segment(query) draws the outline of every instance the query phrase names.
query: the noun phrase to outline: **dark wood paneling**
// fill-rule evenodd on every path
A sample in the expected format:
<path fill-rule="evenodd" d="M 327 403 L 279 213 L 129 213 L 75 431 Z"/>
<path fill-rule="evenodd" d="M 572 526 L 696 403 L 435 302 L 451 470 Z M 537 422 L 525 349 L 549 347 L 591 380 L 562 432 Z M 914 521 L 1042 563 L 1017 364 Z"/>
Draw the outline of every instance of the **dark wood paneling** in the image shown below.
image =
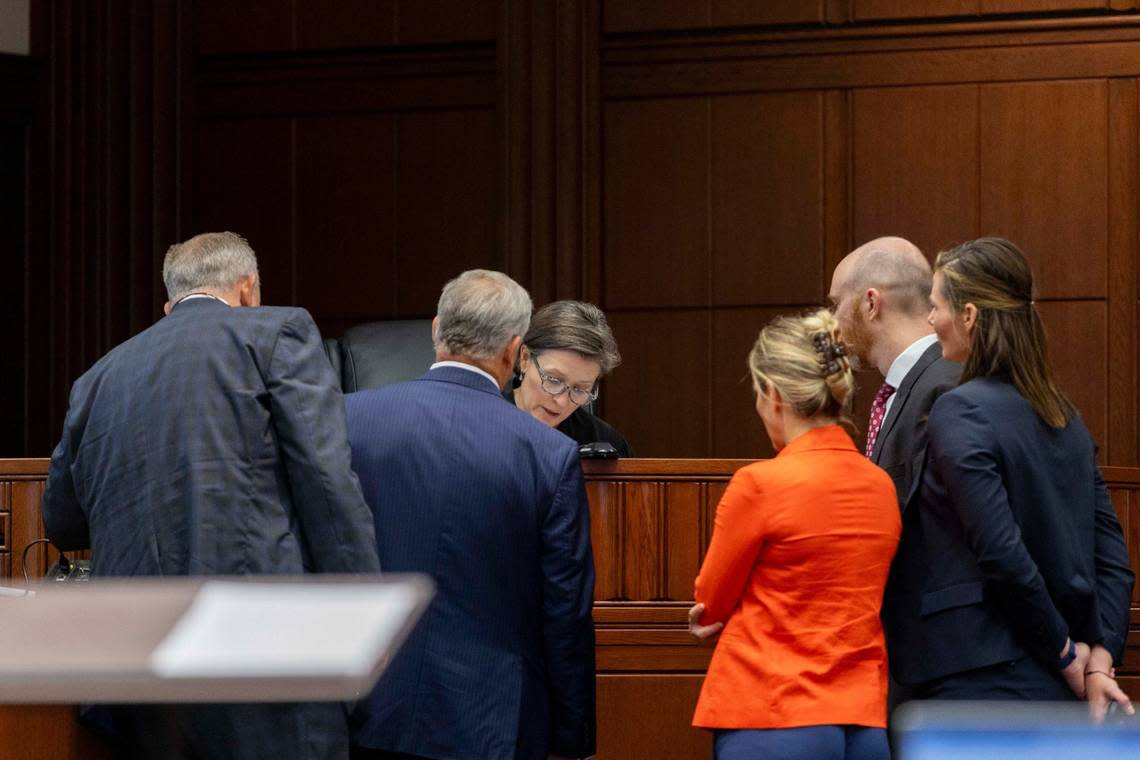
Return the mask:
<path fill-rule="evenodd" d="M 367 320 L 395 316 L 395 294 L 398 287 L 395 275 L 395 168 L 393 116 L 385 114 L 372 117 L 301 119 L 297 122 L 296 184 L 297 200 L 297 303 L 324 317 Z M 345 287 L 346 283 L 357 283 L 358 287 Z"/>
<path fill-rule="evenodd" d="M 296 303 L 294 176 L 295 135 L 293 121 L 284 119 L 240 121 L 223 120 L 203 122 L 197 127 L 194 159 L 193 228 L 187 236 L 201 232 L 229 230 L 244 236 L 257 254 L 262 287 L 262 299 L 266 304 L 287 305 Z"/>
<path fill-rule="evenodd" d="M 1137 405 L 1137 391 L 1140 381 L 1137 371 L 1139 321 L 1135 305 L 1138 293 L 1137 281 L 1140 276 L 1140 234 L 1136 211 L 1128 214 L 1125 209 L 1137 209 L 1140 205 L 1140 99 L 1136 79 L 1110 81 L 1108 86 L 1109 106 L 1108 162 L 1109 182 L 1109 214 L 1107 335 L 1107 405 L 1110 421 L 1103 460 L 1110 463 L 1135 464 L 1140 462 L 1138 444 L 1140 410 Z"/>
<path fill-rule="evenodd" d="M 824 155 L 823 136 L 823 102 L 820 92 L 712 98 L 710 139 L 712 304 L 731 306 L 820 302 L 823 259 L 823 190 L 820 180 Z"/>
<path fill-rule="evenodd" d="M 802 0 L 766 0 L 760 3 L 753 0 L 711 0 L 710 24 L 714 27 L 746 26 L 791 23 L 818 23 L 824 21 L 824 2 L 806 2 Z"/>
<path fill-rule="evenodd" d="M 434 314 L 443 283 L 467 269 L 479 267 L 502 270 L 505 262 L 496 246 L 495 139 L 495 115 L 492 110 L 405 113 L 397 117 L 396 262 L 396 314 L 402 317 L 427 317 Z"/>
<path fill-rule="evenodd" d="M 696 306 L 709 304 L 709 102 L 704 98 L 608 103 L 605 110 L 603 215 L 604 231 L 604 307 Z"/>
<path fill-rule="evenodd" d="M 6 123 L 0 114 L 0 263 L 5 273 L 0 279 L 0 417 L 4 422 L 0 427 L 0 456 L 19 456 L 24 454 L 27 423 L 26 412 L 29 348 L 25 287 L 26 260 L 29 254 L 26 242 L 26 219 L 29 206 L 27 164 L 28 123 Z"/>
<path fill-rule="evenodd" d="M 681 310 L 677 311 L 615 312 L 609 314 L 609 322 L 623 354 L 623 364 L 604 384 L 607 420 L 623 432 L 639 455 L 650 457 L 672 456 L 681 451 L 697 456 L 709 449 L 710 331 L 711 314 L 704 310 Z"/>
<path fill-rule="evenodd" d="M 913 241 L 931 258 L 940 250 L 978 235 L 978 88 L 974 86 L 946 86 L 855 90 L 853 94 L 853 139 L 852 184 L 855 246 L 884 235 L 898 235 Z"/>
<path fill-rule="evenodd" d="M 852 0 L 854 18 L 858 21 L 868 21 L 892 19 L 956 16 L 975 14 L 980 10 L 979 0 L 893 0 Z"/>
<path fill-rule="evenodd" d="M 397 23 L 398 33 L 398 42 L 403 45 L 473 41 L 487 41 L 495 39 L 497 0 L 400 0 Z"/>
<path fill-rule="evenodd" d="M 296 47 L 301 50 L 312 49 L 334 49 L 380 47 L 395 44 L 398 0 L 337 0 L 331 3 L 326 0 L 293 0 L 296 20 Z"/>
<path fill-rule="evenodd" d="M 1091 9 L 1108 9 L 1115 6 L 1119 8 L 1127 5 L 1119 0 L 1060 0 L 980 0 L 980 9 L 982 13 L 1019 13 L 1080 10 Z"/>
<path fill-rule="evenodd" d="M 664 596 L 664 581 L 665 521 L 663 484 L 650 482 L 625 484 L 622 499 L 623 510 L 622 547 L 623 554 L 622 571 L 622 599 L 645 601 L 661 600 Z"/>
<path fill-rule="evenodd" d="M 700 547 L 691 540 L 692 535 L 700 535 L 707 494 L 707 484 L 691 482 L 687 483 L 669 483 L 665 485 L 664 502 L 665 531 L 664 536 L 664 586 L 662 597 L 667 600 L 687 600 L 693 595 L 695 579 L 699 571 L 701 558 Z"/>
<path fill-rule="evenodd" d="M 1041 297 L 1089 298 L 1106 296 L 1108 155 L 1107 88 L 1105 81 L 1077 81 L 983 86 L 981 92 L 981 233 L 997 233 L 1018 243 L 1033 265 L 1037 290 Z"/>
<path fill-rule="evenodd" d="M 718 456 L 747 456 L 759 458 L 773 455 L 773 449 L 755 407 L 755 399 L 747 358 L 762 328 L 780 313 L 796 313 L 805 309 L 752 308 L 719 310 L 713 314 L 712 331 L 712 355 L 711 366 L 715 368 L 711 378 L 712 428 L 712 450 Z"/>
<path fill-rule="evenodd" d="M 600 481 L 587 482 L 587 494 L 591 504 L 598 507 L 591 512 L 591 537 L 595 566 L 595 601 L 620 600 L 622 596 L 623 535 L 623 484 Z"/>
<path fill-rule="evenodd" d="M 684 758 L 688 760 L 698 760 L 712 757 L 712 733 L 691 727 L 691 719 L 703 680 L 703 675 L 602 674 L 597 678 L 598 760 L 627 760 L 631 758 Z"/>
<path fill-rule="evenodd" d="M 710 15 L 710 0 L 656 0 L 650 4 L 639 0 L 605 0 L 602 4 L 603 12 L 603 31 L 608 33 L 695 28 L 708 26 Z"/>
<path fill-rule="evenodd" d="M 1058 383 L 1078 408 L 1094 440 L 1101 446 L 1105 444 L 1109 427 L 1108 410 L 1105 390 L 1107 386 L 1107 370 L 1106 345 L 1107 331 L 1105 303 L 1100 301 L 1039 302 L 1037 306 L 1047 333 L 1049 362 Z M 1102 452 L 1101 461 L 1105 460 Z"/>
<path fill-rule="evenodd" d="M 295 45 L 293 2 L 285 3 L 278 0 L 245 0 L 239 3 L 228 0 L 195 0 L 195 14 L 196 50 L 203 55 L 230 53 L 247 53 L 291 49 Z"/>

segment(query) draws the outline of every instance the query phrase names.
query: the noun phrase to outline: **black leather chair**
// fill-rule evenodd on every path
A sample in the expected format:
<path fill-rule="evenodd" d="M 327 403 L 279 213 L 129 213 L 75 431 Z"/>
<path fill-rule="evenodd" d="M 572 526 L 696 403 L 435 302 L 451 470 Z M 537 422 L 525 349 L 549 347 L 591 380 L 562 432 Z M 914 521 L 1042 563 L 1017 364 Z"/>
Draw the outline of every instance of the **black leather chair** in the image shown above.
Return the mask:
<path fill-rule="evenodd" d="M 394 320 L 361 324 L 348 329 L 340 339 L 324 340 L 325 349 L 331 364 L 341 379 L 342 391 L 347 393 L 414 379 L 426 372 L 435 359 L 431 336 L 431 320 Z"/>

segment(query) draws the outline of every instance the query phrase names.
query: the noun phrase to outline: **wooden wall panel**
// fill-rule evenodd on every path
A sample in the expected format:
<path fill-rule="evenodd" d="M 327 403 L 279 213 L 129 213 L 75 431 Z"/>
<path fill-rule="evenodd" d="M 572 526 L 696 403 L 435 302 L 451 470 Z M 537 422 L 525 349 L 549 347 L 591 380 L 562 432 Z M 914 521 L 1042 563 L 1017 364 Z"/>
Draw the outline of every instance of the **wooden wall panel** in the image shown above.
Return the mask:
<path fill-rule="evenodd" d="M 762 328 L 781 313 L 798 313 L 806 309 L 806 305 L 802 308 L 779 309 L 773 308 L 726 309 L 715 311 L 712 318 L 712 375 L 711 379 L 712 419 L 712 450 L 718 456 L 766 457 L 773 455 L 773 449 L 755 407 L 755 400 L 747 358 Z"/>
<path fill-rule="evenodd" d="M 690 727 L 691 718 L 703 680 L 703 674 L 676 675 L 600 674 L 597 680 L 598 760 L 627 760 L 631 758 L 682 758 L 696 760 L 712 757 L 712 733 Z M 670 720 L 649 720 L 647 716 L 668 716 Z"/>
<path fill-rule="evenodd" d="M 1078 408 L 1094 440 L 1101 446 L 1105 445 L 1109 423 L 1105 389 L 1107 385 L 1107 366 L 1106 351 L 1107 329 L 1105 303 L 1097 301 L 1074 301 L 1070 302 L 1038 302 L 1038 308 L 1048 336 L 1049 361 L 1058 383 Z M 1106 462 L 1102 451 L 1101 462 Z"/>
<path fill-rule="evenodd" d="M 294 154 L 294 127 L 289 119 L 267 120 L 219 120 L 200 124 L 196 135 L 192 224 L 185 237 L 201 232 L 229 230 L 244 236 L 257 254 L 264 303 L 282 305 L 295 303 L 294 212 L 292 161 Z"/>
<path fill-rule="evenodd" d="M 853 8 L 853 16 L 856 21 L 871 21 L 891 19 L 956 16 L 974 14 L 979 11 L 979 0 L 922 0 L 918 3 L 914 0 L 851 0 Z"/>
<path fill-rule="evenodd" d="M 604 33 L 611 33 L 694 28 L 707 26 L 710 18 L 710 0 L 657 0 L 651 3 L 646 3 L 639 0 L 602 0 L 603 15 L 602 20 Z"/>
<path fill-rule="evenodd" d="M 1110 0 L 980 0 L 980 8 L 982 13 L 1017 13 L 1063 11 L 1094 9 L 1108 9 L 1113 6 L 1123 7 L 1123 2 Z"/>
<path fill-rule="evenodd" d="M 396 315 L 395 240 L 395 199 L 396 193 L 394 116 L 385 114 L 368 117 L 304 118 L 297 121 L 296 184 L 297 215 L 297 302 L 325 319 L 364 320 Z M 356 283 L 359 287 L 345 287 L 345 283 Z"/>
<path fill-rule="evenodd" d="M 712 245 L 711 249 L 712 301 L 714 305 L 778 304 L 819 302 L 823 296 L 820 286 L 823 276 L 823 191 L 820 180 L 824 155 L 822 124 L 824 103 L 819 92 L 721 97 L 711 99 L 710 161 Z"/>
<path fill-rule="evenodd" d="M 690 482 L 686 483 L 669 483 L 665 485 L 664 503 L 666 507 L 664 513 L 665 524 L 664 539 L 664 586 L 662 598 L 671 601 L 687 601 L 693 594 L 694 582 L 700 567 L 700 547 L 691 540 L 692 536 L 700 534 L 705 500 L 707 496 L 707 485 L 701 483 Z"/>
<path fill-rule="evenodd" d="M 898 235 L 913 241 L 931 258 L 941 249 L 978 235 L 978 87 L 970 85 L 910 88 L 874 88 L 855 90 L 852 97 L 853 129 L 852 183 L 854 246 L 883 235 Z"/>
<path fill-rule="evenodd" d="M 623 365 L 605 381 L 603 413 L 606 419 L 623 432 L 640 456 L 671 456 L 675 452 L 687 452 L 686 456 L 698 456 L 709 449 L 710 340 L 710 313 L 704 310 L 610 312 L 607 317 L 623 355 Z"/>
<path fill-rule="evenodd" d="M 622 546 L 623 552 L 622 579 L 623 599 L 642 601 L 661 600 L 664 596 L 664 578 L 665 522 L 663 484 L 651 482 L 625 484 L 623 496 L 623 525 Z"/>
<path fill-rule="evenodd" d="M 365 48 L 387 46 L 397 42 L 396 27 L 399 3 L 395 0 L 341 0 L 331 3 L 326 0 L 293 0 L 295 8 L 296 47 L 301 50 L 312 49 Z"/>
<path fill-rule="evenodd" d="M 28 186 L 27 164 L 28 124 L 6 123 L 0 118 L 0 262 L 6 273 L 0 280 L 0 363 L 0 418 L 5 422 L 0 427 L 0 456 L 17 456 L 24 453 L 27 420 L 25 408 L 29 350 L 24 273 L 29 252 L 26 245 L 26 217 L 29 201 L 26 190 Z"/>
<path fill-rule="evenodd" d="M 824 11 L 825 2 L 818 0 L 809 3 L 804 0 L 767 0 L 760 2 L 753 0 L 710 0 L 710 24 L 714 27 L 725 27 L 793 23 L 818 23 L 825 20 Z"/>
<path fill-rule="evenodd" d="M 495 138 L 495 118 L 492 110 L 465 111 L 459 110 L 402 114 L 397 118 L 398 150 L 397 162 L 396 235 L 396 314 L 403 317 L 429 317 L 433 315 L 444 283 L 468 268 L 503 269 L 505 262 L 496 245 Z"/>
<path fill-rule="evenodd" d="M 197 52 L 204 55 L 259 52 L 291 49 L 294 43 L 294 20 L 291 12 L 292 4 L 286 4 L 276 0 L 248 0 L 238 3 L 231 0 L 195 0 L 195 32 Z"/>
<path fill-rule="evenodd" d="M 703 98 L 671 100 L 608 103 L 605 110 L 603 218 L 604 299 L 606 307 L 693 306 L 709 304 L 709 103 Z"/>
<path fill-rule="evenodd" d="M 595 565 L 595 601 L 611 601 L 622 599 L 623 530 L 622 509 L 624 490 L 623 484 L 600 481 L 587 482 L 587 493 L 590 503 L 599 506 L 591 512 L 591 540 Z"/>
<path fill-rule="evenodd" d="M 400 44 L 410 45 L 429 43 L 445 43 L 494 40 L 496 35 L 496 17 L 498 2 L 490 0 L 402 0 L 399 5 L 398 38 Z"/>
<path fill-rule="evenodd" d="M 981 234 L 999 234 L 1019 244 L 1033 266 L 1038 293 L 1041 297 L 1089 298 L 1106 296 L 1108 220 L 1107 199 L 1107 87 L 1105 81 L 1077 81 L 983 85 L 981 96 Z"/>

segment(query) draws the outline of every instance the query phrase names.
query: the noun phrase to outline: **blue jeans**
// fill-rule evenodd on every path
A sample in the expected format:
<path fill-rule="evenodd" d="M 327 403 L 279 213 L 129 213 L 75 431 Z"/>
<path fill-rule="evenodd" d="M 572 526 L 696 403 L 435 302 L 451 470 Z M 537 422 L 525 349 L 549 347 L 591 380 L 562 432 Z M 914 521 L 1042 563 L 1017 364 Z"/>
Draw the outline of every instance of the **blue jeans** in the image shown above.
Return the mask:
<path fill-rule="evenodd" d="M 714 760 L 890 760 L 890 752 L 885 729 L 856 726 L 825 725 L 780 729 L 766 729 L 716 730 L 714 741 Z"/>

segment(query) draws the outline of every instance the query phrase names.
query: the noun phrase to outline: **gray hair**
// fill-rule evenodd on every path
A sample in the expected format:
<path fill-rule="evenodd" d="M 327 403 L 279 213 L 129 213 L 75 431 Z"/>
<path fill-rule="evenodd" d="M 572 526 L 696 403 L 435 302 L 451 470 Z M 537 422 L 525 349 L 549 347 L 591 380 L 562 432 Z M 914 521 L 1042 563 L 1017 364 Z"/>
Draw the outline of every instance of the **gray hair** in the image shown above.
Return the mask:
<path fill-rule="evenodd" d="M 929 296 L 932 284 L 932 271 L 928 262 L 920 255 L 903 255 L 886 247 L 872 247 L 856 260 L 847 286 L 855 291 L 861 291 L 868 287 L 891 291 L 895 296 L 895 304 L 900 312 L 911 315 L 921 315 L 930 311 Z"/>
<path fill-rule="evenodd" d="M 492 358 L 501 351 L 513 337 L 525 335 L 530 319 L 533 304 L 527 291 L 505 274 L 494 271 L 478 269 L 464 272 L 444 286 L 437 308 L 437 328 L 433 341 L 437 352 L 480 359 Z"/>
<path fill-rule="evenodd" d="M 594 304 L 567 300 L 554 302 L 543 307 L 535 313 L 523 342 L 531 352 L 537 354 L 544 350 L 566 350 L 575 352 L 585 359 L 598 362 L 601 375 L 606 375 L 622 362 L 616 342 L 603 312 Z"/>
<path fill-rule="evenodd" d="M 232 288 L 241 278 L 258 274 L 256 256 L 246 240 L 236 233 L 228 232 L 200 234 L 182 243 L 172 245 L 166 253 L 163 266 L 163 278 L 170 302 L 193 291 L 208 288 Z"/>

